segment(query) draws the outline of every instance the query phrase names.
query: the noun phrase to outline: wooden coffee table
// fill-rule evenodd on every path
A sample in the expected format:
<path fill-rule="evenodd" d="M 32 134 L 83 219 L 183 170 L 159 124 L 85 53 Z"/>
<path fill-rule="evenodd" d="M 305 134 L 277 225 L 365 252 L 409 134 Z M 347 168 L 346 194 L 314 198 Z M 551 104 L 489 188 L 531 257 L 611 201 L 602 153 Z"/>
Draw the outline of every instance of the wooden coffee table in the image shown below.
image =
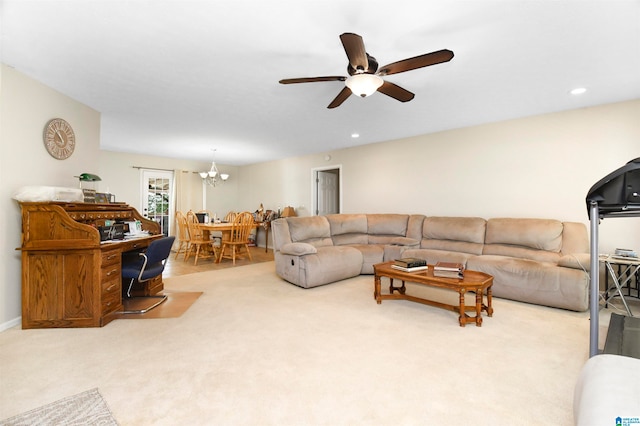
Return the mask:
<path fill-rule="evenodd" d="M 459 324 L 463 327 L 468 323 L 475 323 L 479 328 L 482 324 L 482 311 L 486 312 L 490 318 L 493 314 L 491 289 L 493 282 L 493 276 L 479 271 L 465 270 L 463 279 L 433 277 L 433 266 L 429 266 L 428 270 L 416 272 L 404 272 L 391 267 L 393 261 L 374 265 L 374 297 L 379 305 L 384 299 L 399 299 L 408 300 L 453 311 L 459 313 Z M 405 281 L 433 287 L 448 289 L 459 293 L 459 304 L 456 306 L 425 299 L 406 294 Z M 390 279 L 389 294 L 381 294 L 381 277 L 386 277 Z M 475 292 L 475 306 L 465 306 L 465 296 L 466 292 Z M 393 285 L 394 279 L 402 281 L 402 286 L 398 287 Z M 475 316 L 468 315 L 467 311 L 475 311 Z M 484 302 L 486 292 L 486 305 Z"/>

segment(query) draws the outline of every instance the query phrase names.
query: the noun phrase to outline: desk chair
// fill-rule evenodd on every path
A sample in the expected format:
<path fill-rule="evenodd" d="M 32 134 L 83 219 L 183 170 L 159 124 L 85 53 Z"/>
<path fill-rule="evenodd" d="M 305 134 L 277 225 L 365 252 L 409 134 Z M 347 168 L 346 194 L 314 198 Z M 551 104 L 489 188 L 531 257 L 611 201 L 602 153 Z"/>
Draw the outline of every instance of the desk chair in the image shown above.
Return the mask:
<path fill-rule="evenodd" d="M 249 259 L 252 260 L 251 254 L 249 248 L 249 236 L 254 226 L 254 222 L 252 214 L 248 212 L 243 212 L 237 214 L 233 222 L 232 228 L 230 232 L 223 235 L 222 246 L 216 262 L 219 263 L 223 257 L 232 259 L 234 266 L 236 257 L 239 254 L 243 246 Z M 229 255 L 225 255 L 225 250 L 228 246 L 231 252 Z"/>
<path fill-rule="evenodd" d="M 171 236 L 155 240 L 150 243 L 145 252 L 139 254 L 138 258 L 123 262 L 122 267 L 122 278 L 130 280 L 126 295 L 128 299 L 133 299 L 131 292 L 132 287 L 135 282 L 144 282 L 161 275 L 164 269 L 166 260 L 169 256 L 175 237 Z M 158 295 L 154 296 L 144 296 L 148 298 L 158 299 L 150 306 L 142 309 L 130 310 L 124 310 L 123 313 L 145 313 L 159 305 L 166 300 L 167 295 Z"/>

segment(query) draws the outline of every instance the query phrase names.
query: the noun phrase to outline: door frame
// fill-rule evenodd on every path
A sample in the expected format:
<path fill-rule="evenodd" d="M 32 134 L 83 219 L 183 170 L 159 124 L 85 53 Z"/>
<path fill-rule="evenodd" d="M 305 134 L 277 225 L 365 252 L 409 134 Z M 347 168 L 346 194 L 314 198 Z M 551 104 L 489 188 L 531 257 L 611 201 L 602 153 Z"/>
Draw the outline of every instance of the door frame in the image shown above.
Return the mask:
<path fill-rule="evenodd" d="M 311 168 L 311 201 L 310 205 L 312 205 L 311 216 L 317 216 L 318 206 L 318 191 L 317 172 L 321 171 L 334 170 L 338 170 L 338 189 L 339 193 L 338 197 L 339 209 L 338 213 L 342 213 L 343 207 L 343 193 L 342 164 L 334 165 Z"/>
<path fill-rule="evenodd" d="M 148 205 L 148 199 L 144 197 L 148 192 L 148 177 L 156 177 L 150 175 L 160 175 L 160 177 L 165 177 L 169 179 L 169 208 L 167 222 L 167 235 L 175 235 L 174 223 L 175 213 L 175 204 L 174 200 L 175 194 L 174 188 L 175 184 L 175 171 L 170 170 L 147 168 L 140 168 L 140 208 L 139 212 L 144 216 L 145 216 L 144 212 Z"/>

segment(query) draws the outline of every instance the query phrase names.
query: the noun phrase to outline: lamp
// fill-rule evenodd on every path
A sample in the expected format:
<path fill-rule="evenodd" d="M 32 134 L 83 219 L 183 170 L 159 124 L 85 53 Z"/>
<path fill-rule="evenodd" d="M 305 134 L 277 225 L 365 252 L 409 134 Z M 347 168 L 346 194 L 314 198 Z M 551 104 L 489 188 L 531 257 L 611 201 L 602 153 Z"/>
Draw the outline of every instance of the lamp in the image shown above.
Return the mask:
<path fill-rule="evenodd" d="M 80 188 L 82 189 L 82 182 L 92 182 L 101 181 L 101 179 L 98 175 L 87 173 L 83 173 L 78 176 L 73 176 L 79 179 Z"/>
<path fill-rule="evenodd" d="M 79 178 L 80 181 L 85 182 L 101 181 L 101 178 L 95 174 L 83 173 L 80 175 L 75 177 Z"/>
<path fill-rule="evenodd" d="M 290 206 L 286 206 L 283 210 L 280 216 L 281 217 L 293 217 L 297 216 L 297 215 L 294 208 Z"/>
<path fill-rule="evenodd" d="M 362 97 L 367 97 L 374 93 L 384 83 L 383 79 L 376 75 L 372 74 L 364 73 L 359 74 L 355 74 L 347 78 L 345 83 L 348 88 L 355 94 Z"/>
<path fill-rule="evenodd" d="M 203 182 L 209 185 L 214 186 L 221 181 L 223 183 L 228 179 L 230 175 L 225 173 L 219 173 L 214 159 L 211 164 L 211 169 L 207 172 L 199 172 L 199 174 L 203 180 Z M 214 155 L 216 150 L 214 148 Z"/>

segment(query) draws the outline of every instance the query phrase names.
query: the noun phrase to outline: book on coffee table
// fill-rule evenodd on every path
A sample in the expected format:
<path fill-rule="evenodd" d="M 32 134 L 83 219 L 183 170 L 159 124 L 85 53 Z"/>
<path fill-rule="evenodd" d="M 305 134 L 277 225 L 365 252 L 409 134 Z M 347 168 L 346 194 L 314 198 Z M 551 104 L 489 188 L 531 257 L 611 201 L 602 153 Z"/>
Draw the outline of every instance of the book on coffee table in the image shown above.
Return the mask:
<path fill-rule="evenodd" d="M 451 271 L 463 271 L 465 266 L 461 263 L 451 262 L 437 262 L 435 266 L 434 265 L 434 270 Z"/>
<path fill-rule="evenodd" d="M 447 278 L 451 278 L 460 279 L 464 278 L 464 273 L 462 272 L 450 271 L 438 271 L 434 269 L 433 275 L 434 277 Z"/>
<path fill-rule="evenodd" d="M 437 262 L 434 268 L 433 274 L 437 277 L 454 278 L 463 278 L 464 269 L 464 265 L 460 263 L 452 262 Z"/>
<path fill-rule="evenodd" d="M 398 270 L 406 272 L 415 272 L 428 270 L 428 266 L 426 265 L 422 266 L 408 267 L 399 266 L 401 265 L 392 264 L 391 267 Z"/>
<path fill-rule="evenodd" d="M 412 258 L 406 257 L 408 258 L 395 259 L 393 264 L 401 267 L 408 268 L 422 267 L 427 266 L 427 261 L 423 259 L 416 258 Z"/>

